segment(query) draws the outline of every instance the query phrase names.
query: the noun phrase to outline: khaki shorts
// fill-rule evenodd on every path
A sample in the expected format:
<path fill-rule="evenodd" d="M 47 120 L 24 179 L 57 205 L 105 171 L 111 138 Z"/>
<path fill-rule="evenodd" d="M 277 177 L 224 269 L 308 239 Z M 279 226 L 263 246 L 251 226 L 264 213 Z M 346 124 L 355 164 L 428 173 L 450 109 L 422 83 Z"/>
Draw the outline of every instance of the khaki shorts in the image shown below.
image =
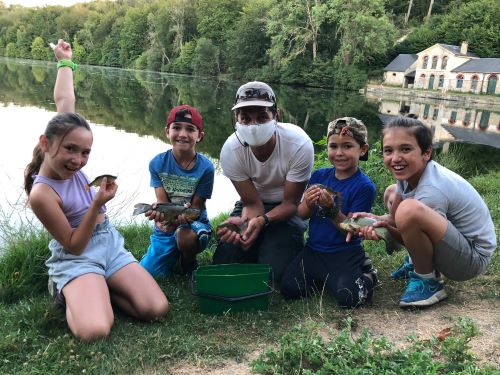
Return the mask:
<path fill-rule="evenodd" d="M 475 249 L 473 241 L 466 239 L 456 228 L 452 223 L 448 222 L 448 227 L 444 237 L 434 246 L 434 260 L 435 268 L 448 278 L 457 281 L 463 281 L 471 279 L 479 275 L 484 272 L 492 258 L 484 256 Z"/>

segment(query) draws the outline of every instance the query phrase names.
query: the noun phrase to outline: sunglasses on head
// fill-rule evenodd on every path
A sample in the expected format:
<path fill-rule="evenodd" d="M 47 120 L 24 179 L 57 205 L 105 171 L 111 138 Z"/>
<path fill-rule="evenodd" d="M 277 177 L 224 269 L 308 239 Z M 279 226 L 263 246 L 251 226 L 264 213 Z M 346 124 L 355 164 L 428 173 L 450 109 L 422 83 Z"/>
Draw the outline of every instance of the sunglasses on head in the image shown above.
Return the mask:
<path fill-rule="evenodd" d="M 255 99 L 267 101 L 274 103 L 276 102 L 275 96 L 270 90 L 266 89 L 245 88 L 237 92 L 236 98 L 236 102 Z"/>

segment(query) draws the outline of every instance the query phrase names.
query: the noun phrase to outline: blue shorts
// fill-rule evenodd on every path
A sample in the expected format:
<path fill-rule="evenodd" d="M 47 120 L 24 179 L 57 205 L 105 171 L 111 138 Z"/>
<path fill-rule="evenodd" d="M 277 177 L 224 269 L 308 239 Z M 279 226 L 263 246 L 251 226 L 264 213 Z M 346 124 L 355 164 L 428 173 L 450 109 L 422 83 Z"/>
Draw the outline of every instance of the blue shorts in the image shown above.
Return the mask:
<path fill-rule="evenodd" d="M 163 276 L 168 276 L 171 272 L 177 261 L 180 255 L 177 244 L 176 230 L 169 233 L 163 231 L 159 229 L 154 224 L 153 232 L 150 238 L 150 244 L 146 253 L 139 263 L 154 277 Z M 202 251 L 207 247 L 211 233 L 211 225 L 198 221 L 193 221 L 189 226 L 198 236 L 200 251 Z M 188 225 L 184 225 L 180 227 L 188 227 Z"/>
<path fill-rule="evenodd" d="M 104 222 L 96 226 L 86 247 L 81 255 L 74 255 L 65 251 L 63 247 L 60 243 L 53 239 L 49 242 L 49 248 L 52 254 L 50 258 L 45 263 L 49 269 L 48 273 L 56 285 L 59 292 L 63 289 L 66 284 L 72 280 L 87 273 L 95 273 L 103 276 L 107 279 L 126 265 L 136 261 L 133 255 L 124 248 L 124 240 L 120 233 L 110 224 L 107 218 Z"/>

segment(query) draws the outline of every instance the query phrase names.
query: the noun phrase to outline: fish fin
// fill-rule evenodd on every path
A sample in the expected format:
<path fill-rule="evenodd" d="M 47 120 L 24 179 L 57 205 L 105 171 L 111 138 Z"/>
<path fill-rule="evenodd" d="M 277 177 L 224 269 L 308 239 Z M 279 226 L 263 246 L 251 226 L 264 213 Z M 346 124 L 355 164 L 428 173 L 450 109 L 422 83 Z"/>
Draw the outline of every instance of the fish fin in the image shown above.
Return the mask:
<path fill-rule="evenodd" d="M 152 205 L 141 203 L 139 203 L 134 205 L 134 210 L 132 215 L 135 216 L 146 212 L 153 207 L 150 206 Z"/>

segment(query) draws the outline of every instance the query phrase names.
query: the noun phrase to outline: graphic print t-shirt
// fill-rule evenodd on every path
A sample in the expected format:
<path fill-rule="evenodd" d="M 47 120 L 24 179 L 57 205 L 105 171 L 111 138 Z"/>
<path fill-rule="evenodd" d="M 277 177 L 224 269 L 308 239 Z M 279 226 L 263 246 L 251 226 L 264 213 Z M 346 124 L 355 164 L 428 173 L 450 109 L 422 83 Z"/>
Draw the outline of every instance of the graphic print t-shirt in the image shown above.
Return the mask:
<path fill-rule="evenodd" d="M 194 167 L 190 170 L 184 169 L 178 165 L 172 154 L 172 149 L 158 155 L 151 160 L 149 167 L 151 177 L 150 186 L 154 188 L 163 187 L 173 203 L 181 205 L 186 203 L 190 203 L 194 195 L 198 196 L 205 199 L 210 199 L 213 190 L 214 176 L 215 171 L 212 162 L 202 154 L 197 153 Z M 205 223 L 209 222 L 205 206 L 203 207 L 198 220 Z"/>

